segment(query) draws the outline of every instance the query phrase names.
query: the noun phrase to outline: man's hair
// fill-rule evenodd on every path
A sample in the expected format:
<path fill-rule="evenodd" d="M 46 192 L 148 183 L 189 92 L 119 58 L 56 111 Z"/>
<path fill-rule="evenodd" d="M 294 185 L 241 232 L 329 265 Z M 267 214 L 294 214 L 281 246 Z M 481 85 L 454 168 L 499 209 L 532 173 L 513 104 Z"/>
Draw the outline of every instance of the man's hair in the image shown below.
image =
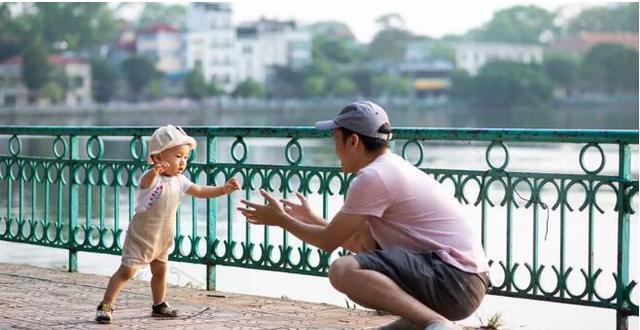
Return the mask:
<path fill-rule="evenodd" d="M 342 127 L 338 127 L 343 133 L 343 143 L 347 141 L 347 140 L 352 134 L 356 134 L 362 142 L 365 147 L 365 150 L 369 152 L 379 151 L 379 150 L 384 148 L 388 148 L 388 140 L 366 136 Z M 379 128 L 377 132 L 387 134 L 391 133 L 391 129 L 389 124 L 385 123 Z"/>

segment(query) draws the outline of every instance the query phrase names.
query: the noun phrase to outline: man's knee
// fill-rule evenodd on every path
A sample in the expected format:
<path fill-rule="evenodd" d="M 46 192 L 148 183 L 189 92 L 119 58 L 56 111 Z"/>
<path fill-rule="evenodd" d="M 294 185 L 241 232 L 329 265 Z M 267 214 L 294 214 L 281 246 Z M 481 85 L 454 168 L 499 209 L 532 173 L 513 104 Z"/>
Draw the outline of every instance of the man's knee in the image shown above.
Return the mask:
<path fill-rule="evenodd" d="M 344 292 L 344 288 L 348 287 L 348 284 L 351 279 L 351 275 L 354 271 L 359 269 L 360 267 L 357 261 L 351 256 L 346 256 L 336 259 L 331 265 L 329 271 L 329 280 L 333 287 L 342 292 Z"/>

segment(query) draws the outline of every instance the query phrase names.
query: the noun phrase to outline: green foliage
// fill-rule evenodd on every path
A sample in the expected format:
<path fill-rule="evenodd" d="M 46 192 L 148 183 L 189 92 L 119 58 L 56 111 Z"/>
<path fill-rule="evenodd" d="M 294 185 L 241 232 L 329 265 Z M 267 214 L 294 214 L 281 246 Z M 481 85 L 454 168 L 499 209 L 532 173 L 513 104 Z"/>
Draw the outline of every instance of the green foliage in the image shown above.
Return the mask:
<path fill-rule="evenodd" d="M 479 328 L 481 329 L 494 330 L 498 330 L 503 328 L 504 324 L 503 317 L 502 313 L 498 312 L 497 312 L 491 316 L 490 317 L 486 325 L 484 324 Z"/>
<path fill-rule="evenodd" d="M 202 73 L 202 66 L 199 61 L 194 68 L 188 74 L 185 79 L 185 90 L 187 97 L 198 100 L 202 99 L 210 93 L 209 87 Z"/>
<path fill-rule="evenodd" d="M 63 100 L 65 93 L 64 89 L 57 83 L 53 81 L 48 81 L 42 88 L 40 92 L 40 96 L 49 99 L 52 103 L 56 104 Z"/>
<path fill-rule="evenodd" d="M 305 80 L 303 86 L 303 91 L 305 96 L 312 97 L 318 97 L 323 96 L 326 89 L 326 78 L 319 76 L 314 76 L 312 75 Z"/>
<path fill-rule="evenodd" d="M 181 28 L 185 27 L 186 17 L 186 9 L 184 5 L 180 4 L 167 5 L 155 2 L 147 2 L 137 22 L 139 28 L 143 28 L 151 24 L 158 23 L 166 23 Z"/>
<path fill-rule="evenodd" d="M 349 73 L 350 80 L 354 83 L 357 89 L 359 94 L 365 96 L 373 96 L 373 88 L 372 84 L 373 80 L 373 74 L 370 69 L 365 67 L 361 67 L 355 69 Z"/>
<path fill-rule="evenodd" d="M 589 91 L 604 91 L 611 95 L 622 93 L 632 93 L 637 94 L 638 90 L 638 52 L 631 48 L 625 46 L 614 44 L 602 44 L 592 48 L 585 56 L 582 65 L 581 75 L 584 88 Z"/>
<path fill-rule="evenodd" d="M 0 61 L 4 60 L 16 55 L 19 55 L 27 45 L 31 35 L 29 32 L 29 22 L 20 17 L 16 18 L 12 17 L 10 8 L 17 4 L 0 3 Z"/>
<path fill-rule="evenodd" d="M 412 33 L 406 30 L 394 28 L 390 28 L 379 31 L 374 37 L 368 47 L 368 57 L 374 60 L 382 60 L 400 62 L 403 60 L 407 44 L 414 38 Z"/>
<path fill-rule="evenodd" d="M 322 21 L 311 24 L 309 28 L 313 36 L 321 36 L 329 38 L 336 38 L 343 39 L 349 41 L 354 41 L 355 37 L 353 33 L 347 24 L 341 22 L 335 21 Z"/>
<path fill-rule="evenodd" d="M 620 3 L 614 5 L 600 6 L 583 10 L 580 14 L 570 21 L 567 28 L 568 34 L 576 34 L 580 32 L 613 32 L 620 31 L 638 33 L 638 8 L 639 10 L 638 2 Z"/>
<path fill-rule="evenodd" d="M 147 88 L 147 96 L 151 99 L 157 99 L 163 96 L 161 81 L 157 80 L 152 80 L 149 84 Z"/>
<path fill-rule="evenodd" d="M 356 94 L 357 88 L 353 81 L 348 78 L 343 76 L 338 78 L 332 87 L 331 94 L 340 97 L 353 96 Z"/>
<path fill-rule="evenodd" d="M 265 96 L 265 88 L 260 84 L 250 78 L 245 80 L 238 85 L 232 94 L 234 97 L 257 98 L 261 98 Z"/>
<path fill-rule="evenodd" d="M 550 80 L 559 87 L 563 88 L 569 95 L 576 85 L 579 73 L 579 63 L 578 59 L 570 55 L 562 53 L 547 53 L 545 55 L 543 65 L 546 73 Z"/>
<path fill-rule="evenodd" d="M 92 91 L 94 100 L 101 103 L 105 103 L 111 100 L 116 91 L 117 71 L 109 62 L 103 59 L 95 59 L 91 61 L 92 81 Z"/>
<path fill-rule="evenodd" d="M 355 62 L 358 58 L 358 54 L 349 44 L 348 40 L 343 38 L 332 38 L 322 35 L 314 37 L 312 44 L 312 52 L 314 60 L 317 59 L 324 59 L 330 62 L 345 64 Z"/>
<path fill-rule="evenodd" d="M 403 77 L 386 75 L 380 75 L 374 77 L 372 83 L 375 96 L 408 96 L 412 94 L 413 90 L 413 85 L 411 79 Z"/>
<path fill-rule="evenodd" d="M 469 32 L 469 36 L 478 41 L 511 42 L 516 43 L 540 43 L 544 33 L 556 33 L 556 29 L 553 24 L 554 14 L 542 8 L 532 5 L 525 6 L 519 5 L 495 12 L 490 22 L 484 27 Z"/>
<path fill-rule="evenodd" d="M 552 98 L 553 89 L 552 84 L 540 66 L 524 64 L 510 61 L 496 61 L 487 63 L 473 80 L 470 94 L 472 100 L 485 109 L 492 110 L 509 110 L 515 107 L 543 107 L 548 105 Z"/>
<path fill-rule="evenodd" d="M 23 51 L 21 72 L 23 81 L 25 85 L 29 90 L 34 91 L 39 90 L 49 79 L 49 75 L 52 69 L 48 61 L 48 53 L 41 39 L 37 38 Z"/>
<path fill-rule="evenodd" d="M 450 77 L 452 85 L 451 96 L 457 98 L 470 98 L 473 92 L 473 79 L 466 70 L 461 69 L 457 69 L 452 71 Z"/>
<path fill-rule="evenodd" d="M 33 4 L 37 10 L 31 19 L 34 33 L 43 37 L 44 42 L 48 45 L 52 45 L 55 43 L 66 42 L 67 48 L 72 50 L 85 48 L 97 44 L 109 41 L 115 36 L 116 30 L 116 25 L 114 20 L 112 11 L 108 8 L 106 3 L 54 2 L 47 3 L 37 3 Z"/>
<path fill-rule="evenodd" d="M 140 95 L 145 89 L 158 75 L 153 63 L 145 57 L 135 56 L 130 57 L 122 63 L 122 70 L 133 95 L 140 97 Z"/>

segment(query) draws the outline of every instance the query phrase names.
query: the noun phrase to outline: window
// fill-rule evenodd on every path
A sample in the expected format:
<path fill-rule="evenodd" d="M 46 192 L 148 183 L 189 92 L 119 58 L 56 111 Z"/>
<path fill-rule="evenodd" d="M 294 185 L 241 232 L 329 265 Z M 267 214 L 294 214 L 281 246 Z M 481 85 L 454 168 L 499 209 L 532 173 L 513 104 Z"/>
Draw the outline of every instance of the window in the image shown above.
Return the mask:
<path fill-rule="evenodd" d="M 14 95 L 6 95 L 4 101 L 4 105 L 7 106 L 14 106 L 16 103 L 16 96 Z"/>
<path fill-rule="evenodd" d="M 84 81 L 83 77 L 78 76 L 74 78 L 74 84 L 75 88 L 82 88 L 84 85 Z"/>

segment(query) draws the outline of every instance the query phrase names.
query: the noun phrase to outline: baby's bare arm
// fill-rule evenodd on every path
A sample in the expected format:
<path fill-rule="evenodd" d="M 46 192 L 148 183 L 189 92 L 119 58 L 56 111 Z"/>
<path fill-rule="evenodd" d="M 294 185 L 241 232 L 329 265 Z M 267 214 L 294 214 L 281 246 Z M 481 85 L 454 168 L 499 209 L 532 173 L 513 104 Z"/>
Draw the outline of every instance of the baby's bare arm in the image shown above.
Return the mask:
<path fill-rule="evenodd" d="M 237 179 L 233 178 L 228 181 L 222 186 L 203 186 L 194 184 L 185 192 L 188 194 L 195 197 L 202 198 L 213 198 L 232 193 L 232 192 L 240 189 Z"/>

